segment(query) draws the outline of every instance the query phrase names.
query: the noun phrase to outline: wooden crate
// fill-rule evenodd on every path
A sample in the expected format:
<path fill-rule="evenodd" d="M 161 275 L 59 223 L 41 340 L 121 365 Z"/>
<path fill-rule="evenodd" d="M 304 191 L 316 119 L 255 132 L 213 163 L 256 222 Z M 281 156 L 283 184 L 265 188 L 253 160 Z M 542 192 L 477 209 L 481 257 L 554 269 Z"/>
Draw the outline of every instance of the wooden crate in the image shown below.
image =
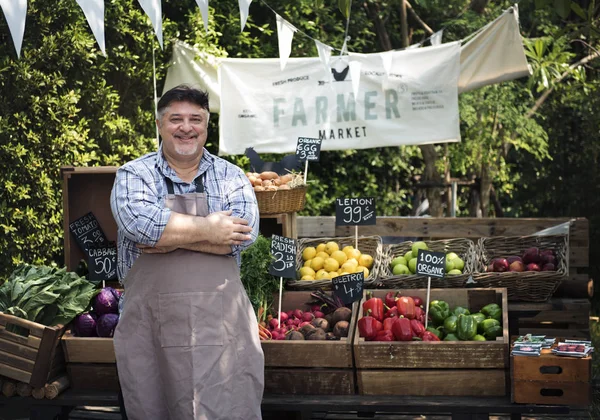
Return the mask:
<path fill-rule="evenodd" d="M 498 303 L 503 309 L 503 335 L 494 341 L 478 342 L 472 341 L 442 342 L 367 342 L 355 331 L 354 340 L 354 354 L 357 371 L 358 394 L 369 395 L 456 395 L 464 396 L 493 395 L 497 396 L 506 395 L 507 383 L 509 337 L 506 289 L 431 289 L 430 300 L 440 299 L 446 301 L 452 307 L 459 306 L 468 307 L 473 312 L 490 303 Z M 400 292 L 408 296 L 419 296 L 425 301 L 427 289 L 405 289 Z M 389 290 L 371 290 L 375 297 L 383 298 Z M 358 319 L 362 318 L 362 313 L 359 313 Z"/>
<path fill-rule="evenodd" d="M 62 326 L 49 327 L 0 312 L 0 375 L 29 384 L 33 387 L 42 387 L 51 379 L 63 371 L 65 367 L 63 353 L 60 347 L 60 338 L 66 329 Z M 9 331 L 10 326 L 16 326 L 22 329 L 24 335 L 17 334 Z"/>
<path fill-rule="evenodd" d="M 265 391 L 283 394 L 351 394 L 355 393 L 354 365 L 352 351 L 353 334 L 355 330 L 358 301 L 353 305 L 353 315 L 349 328 L 349 336 L 338 341 L 261 341 L 264 354 L 265 366 Z M 310 306 L 305 303 L 312 300 L 309 291 L 284 291 L 282 302 L 282 311 L 297 309 L 307 310 Z M 272 307 L 278 308 L 277 298 Z"/>
<path fill-rule="evenodd" d="M 67 363 L 67 372 L 70 382 L 71 389 L 80 390 L 94 390 L 117 391 L 120 389 L 117 372 L 116 364 L 73 363 Z"/>
<path fill-rule="evenodd" d="M 577 358 L 557 356 L 551 353 L 550 349 L 543 349 L 540 357 L 522 356 L 511 356 L 511 373 L 512 387 L 511 398 L 513 402 L 520 403 L 547 404 L 580 405 L 589 405 L 591 401 L 591 372 L 592 360 L 591 356 L 584 358 Z"/>

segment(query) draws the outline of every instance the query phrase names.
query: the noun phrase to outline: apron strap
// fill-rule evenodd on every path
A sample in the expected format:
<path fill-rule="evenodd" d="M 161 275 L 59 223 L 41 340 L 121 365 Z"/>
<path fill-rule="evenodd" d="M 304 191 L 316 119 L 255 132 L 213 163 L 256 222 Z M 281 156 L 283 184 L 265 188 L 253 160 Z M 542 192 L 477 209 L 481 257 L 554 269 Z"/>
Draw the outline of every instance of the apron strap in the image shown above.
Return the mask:
<path fill-rule="evenodd" d="M 196 193 L 203 193 L 205 192 L 203 183 L 202 178 L 203 177 L 199 176 L 194 180 L 194 183 L 196 187 Z M 174 187 L 173 183 L 171 179 L 167 177 L 165 177 L 165 182 L 166 180 L 168 194 L 174 195 Z"/>

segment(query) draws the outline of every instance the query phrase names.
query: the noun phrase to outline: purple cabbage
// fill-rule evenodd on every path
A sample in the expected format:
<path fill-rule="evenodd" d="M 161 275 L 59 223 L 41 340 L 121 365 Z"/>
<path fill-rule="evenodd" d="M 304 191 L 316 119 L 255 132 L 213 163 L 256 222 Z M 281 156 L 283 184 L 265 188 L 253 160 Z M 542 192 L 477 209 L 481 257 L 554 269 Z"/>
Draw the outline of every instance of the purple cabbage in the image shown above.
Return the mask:
<path fill-rule="evenodd" d="M 73 331 L 75 336 L 82 337 L 92 337 L 96 336 L 97 316 L 94 314 L 88 313 L 84 313 L 79 315 L 74 319 L 73 324 Z"/>
<path fill-rule="evenodd" d="M 100 316 L 106 314 L 118 314 L 118 304 L 120 296 L 119 292 L 111 287 L 105 287 L 96 295 L 93 306 L 95 312 Z"/>
<path fill-rule="evenodd" d="M 119 315 L 111 313 L 106 314 L 102 315 L 98 318 L 96 325 L 96 332 L 99 337 L 113 337 L 115 329 L 118 323 Z"/>

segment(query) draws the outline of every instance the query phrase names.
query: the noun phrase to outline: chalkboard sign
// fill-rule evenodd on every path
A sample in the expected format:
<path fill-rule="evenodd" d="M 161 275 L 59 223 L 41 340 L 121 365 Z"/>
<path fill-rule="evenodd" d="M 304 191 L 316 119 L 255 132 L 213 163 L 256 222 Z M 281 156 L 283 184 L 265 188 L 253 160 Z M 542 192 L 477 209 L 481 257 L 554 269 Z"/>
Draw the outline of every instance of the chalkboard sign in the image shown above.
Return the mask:
<path fill-rule="evenodd" d="M 105 243 L 107 240 L 96 218 L 91 211 L 89 213 L 69 224 L 69 228 L 80 248 L 85 251 L 92 245 Z"/>
<path fill-rule="evenodd" d="M 336 226 L 349 225 L 376 225 L 376 208 L 375 199 L 371 197 L 364 198 L 336 198 Z"/>
<path fill-rule="evenodd" d="M 416 274 L 419 274 L 434 277 L 442 278 L 445 276 L 446 256 L 444 252 L 435 252 L 419 249 L 417 257 Z"/>
<path fill-rule="evenodd" d="M 117 248 L 115 242 L 111 242 L 90 246 L 86 251 L 88 258 L 88 280 L 93 282 L 117 280 Z"/>
<path fill-rule="evenodd" d="M 305 161 L 318 162 L 320 157 L 320 152 L 322 140 L 317 138 L 311 138 L 299 137 L 297 143 L 296 154 L 300 161 Z"/>
<path fill-rule="evenodd" d="M 274 258 L 269 268 L 269 273 L 275 276 L 280 277 L 294 279 L 297 277 L 295 268 L 296 260 L 297 247 L 295 239 L 285 237 L 276 235 L 272 235 L 271 252 Z"/>
<path fill-rule="evenodd" d="M 347 274 L 332 278 L 332 285 L 333 293 L 341 299 L 344 304 L 349 304 L 361 299 L 364 285 L 364 272 Z"/>

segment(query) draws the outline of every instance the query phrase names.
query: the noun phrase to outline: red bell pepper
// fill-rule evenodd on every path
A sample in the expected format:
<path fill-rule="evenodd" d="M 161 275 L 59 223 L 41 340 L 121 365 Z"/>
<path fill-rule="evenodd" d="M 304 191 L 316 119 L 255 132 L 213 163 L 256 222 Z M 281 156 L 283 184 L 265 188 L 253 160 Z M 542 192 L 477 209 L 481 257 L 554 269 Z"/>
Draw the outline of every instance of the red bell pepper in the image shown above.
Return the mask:
<path fill-rule="evenodd" d="M 425 311 L 420 307 L 419 306 L 415 306 L 415 319 L 419 321 L 424 324 L 425 322 Z"/>
<path fill-rule="evenodd" d="M 385 305 L 390 308 L 396 306 L 396 301 L 399 294 L 399 292 L 398 292 L 391 291 L 386 293 L 384 300 Z"/>
<path fill-rule="evenodd" d="M 420 307 L 423 305 L 423 299 L 417 296 L 412 296 L 412 298 L 414 302 L 415 306 Z"/>
<path fill-rule="evenodd" d="M 421 335 L 422 341 L 441 341 L 440 338 L 430 331 L 427 331 L 427 330 Z"/>
<path fill-rule="evenodd" d="M 416 319 L 411 319 L 410 321 L 410 325 L 413 332 L 413 336 L 420 337 L 421 337 L 424 332 L 426 331 L 424 326 L 421 322 Z"/>
<path fill-rule="evenodd" d="M 414 300 L 410 297 L 406 296 L 402 296 L 397 300 L 396 305 L 398 309 L 399 314 L 409 319 L 414 319 L 416 315 L 415 314 L 415 307 Z"/>
<path fill-rule="evenodd" d="M 370 315 L 379 321 L 383 321 L 384 318 L 383 303 L 382 299 L 371 296 L 373 295 L 368 291 L 367 296 L 368 300 L 363 303 L 363 311 L 365 315 L 370 311 Z"/>
<path fill-rule="evenodd" d="M 392 306 L 394 307 L 388 308 L 384 315 L 384 318 L 397 317 L 399 317 L 400 314 L 399 314 L 397 306 Z"/>
<path fill-rule="evenodd" d="M 392 326 L 392 332 L 395 338 L 400 341 L 411 341 L 413 336 L 412 329 L 411 330 L 410 319 L 401 317 L 396 320 L 396 321 Z"/>
<path fill-rule="evenodd" d="M 383 324 L 383 330 L 391 331 L 392 330 L 392 326 L 396 321 L 398 318 L 394 316 L 395 317 L 391 317 L 384 319 Z"/>
<path fill-rule="evenodd" d="M 368 341 L 374 340 L 378 332 L 377 325 L 378 321 L 373 317 L 369 316 L 365 316 L 358 321 L 359 336 L 364 338 Z"/>
<path fill-rule="evenodd" d="M 387 330 L 383 330 L 378 332 L 374 341 L 395 341 L 395 338 L 392 332 L 392 331 Z"/>

